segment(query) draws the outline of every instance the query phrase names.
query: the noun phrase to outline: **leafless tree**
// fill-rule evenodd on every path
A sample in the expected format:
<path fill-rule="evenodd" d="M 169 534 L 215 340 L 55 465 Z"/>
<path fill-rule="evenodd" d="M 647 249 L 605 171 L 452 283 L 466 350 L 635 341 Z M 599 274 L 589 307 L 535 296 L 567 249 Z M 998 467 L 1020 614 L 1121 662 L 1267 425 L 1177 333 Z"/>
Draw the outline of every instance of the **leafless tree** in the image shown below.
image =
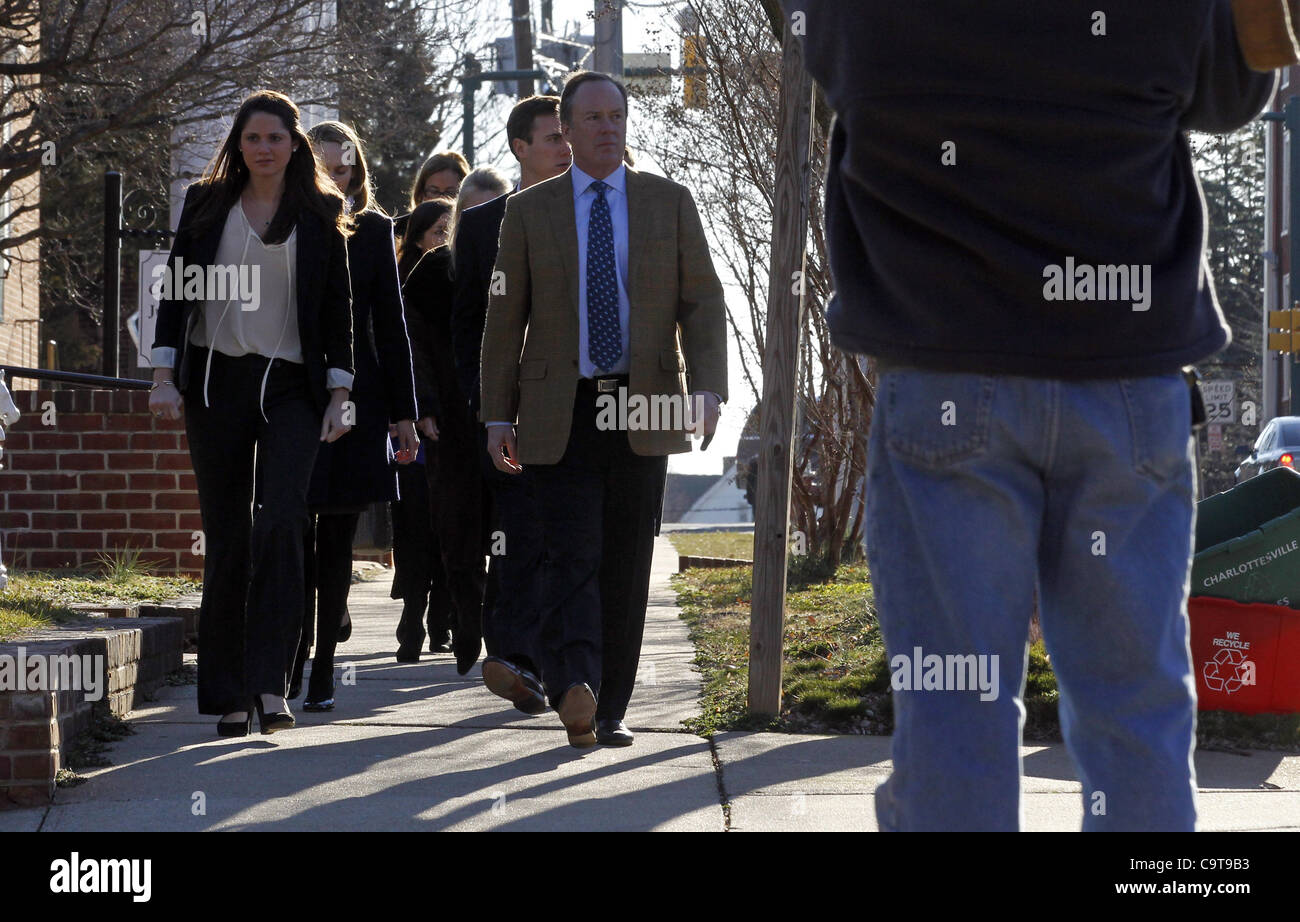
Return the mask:
<path fill-rule="evenodd" d="M 728 319 L 741 353 L 743 374 L 755 402 L 760 400 L 766 324 L 780 84 L 782 14 L 775 0 L 695 0 L 688 4 L 698 19 L 707 71 L 707 107 L 687 109 L 681 97 L 648 97 L 642 102 L 654 112 L 656 129 L 636 139 L 669 173 L 691 186 L 712 239 L 715 259 L 744 306 L 729 304 Z M 824 172 L 830 113 L 822 104 L 817 109 L 812 155 L 805 319 L 802 336 L 791 517 L 793 526 L 809 537 L 809 553 L 824 555 L 832 565 L 857 556 L 865 522 L 861 498 L 866 459 L 866 440 L 874 394 L 874 372 L 832 345 L 825 315 L 831 284 L 822 210 Z"/>
<path fill-rule="evenodd" d="M 228 118 L 248 92 L 262 87 L 285 91 L 299 103 L 375 114 L 374 124 L 387 131 L 422 135 L 410 159 L 417 160 L 441 143 L 460 111 L 459 88 L 454 79 L 463 55 L 481 38 L 479 0 L 379 0 L 357 17 L 346 14 L 359 0 L 57 0 L 0 0 L 0 122 L 4 132 L 0 161 L 0 255 L 19 260 L 33 258 L 32 240 L 40 240 L 42 316 L 60 341 L 64 367 L 86 366 L 96 358 L 99 293 L 99 212 L 104 169 L 127 170 L 128 187 L 142 190 L 135 200 L 166 223 L 169 150 L 179 129 Z M 403 45 L 425 63 L 401 70 L 376 65 L 380 52 L 393 56 Z M 397 6 L 405 17 L 399 35 L 382 16 Z M 130 259 L 124 265 L 124 286 L 132 285 Z M 399 78 L 418 85 L 396 86 Z"/>

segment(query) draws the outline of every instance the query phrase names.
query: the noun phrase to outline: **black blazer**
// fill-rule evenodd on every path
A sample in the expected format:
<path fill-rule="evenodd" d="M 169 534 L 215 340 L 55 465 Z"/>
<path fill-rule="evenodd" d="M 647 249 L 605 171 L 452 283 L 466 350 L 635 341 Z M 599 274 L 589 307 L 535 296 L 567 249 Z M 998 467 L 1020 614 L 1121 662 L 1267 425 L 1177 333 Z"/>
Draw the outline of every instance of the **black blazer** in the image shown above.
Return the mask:
<path fill-rule="evenodd" d="M 313 509 L 343 508 L 396 499 L 396 475 L 390 464 L 388 422 L 417 418 L 411 352 L 396 265 L 391 220 L 382 214 L 370 211 L 356 215 L 356 232 L 346 241 L 352 294 L 352 319 L 355 338 L 355 380 L 350 396 L 357 410 L 353 430 L 333 443 L 322 443 L 316 458 L 307 500 Z"/>
<path fill-rule="evenodd" d="M 480 395 L 480 357 L 492 274 L 499 246 L 499 234 L 508 198 L 514 193 L 507 193 L 479 206 L 467 210 L 459 217 L 456 231 L 451 331 L 456 373 L 462 398 L 471 409 L 473 418 L 477 418 Z"/>
<path fill-rule="evenodd" d="M 411 348 L 404 315 L 400 281 L 398 276 L 391 219 L 381 213 L 368 211 L 356 216 L 357 228 L 347 245 L 352 295 L 357 387 L 382 395 L 388 422 L 419 418 L 413 380 Z"/>
<path fill-rule="evenodd" d="M 424 253 L 403 284 L 403 293 L 411 339 L 418 398 L 424 414 L 435 416 L 440 432 L 452 430 L 457 434 L 472 430 L 473 418 L 459 392 L 451 339 L 451 309 L 452 291 L 449 249 L 444 246 Z"/>
<path fill-rule="evenodd" d="M 325 379 L 327 367 L 354 373 L 350 289 L 346 244 L 343 236 L 313 212 L 305 212 L 297 222 L 295 281 L 299 335 L 313 398 L 322 414 L 330 399 Z M 175 383 L 183 395 L 188 393 L 191 383 L 191 346 L 188 335 L 201 313 L 202 302 L 175 297 L 160 301 L 153 346 L 176 348 Z M 184 205 L 169 258 L 169 272 L 174 270 L 179 259 L 186 265 L 210 266 L 214 261 L 225 222 L 217 221 L 201 235 L 192 228 L 193 217 L 207 188 L 201 181 L 187 187 Z"/>

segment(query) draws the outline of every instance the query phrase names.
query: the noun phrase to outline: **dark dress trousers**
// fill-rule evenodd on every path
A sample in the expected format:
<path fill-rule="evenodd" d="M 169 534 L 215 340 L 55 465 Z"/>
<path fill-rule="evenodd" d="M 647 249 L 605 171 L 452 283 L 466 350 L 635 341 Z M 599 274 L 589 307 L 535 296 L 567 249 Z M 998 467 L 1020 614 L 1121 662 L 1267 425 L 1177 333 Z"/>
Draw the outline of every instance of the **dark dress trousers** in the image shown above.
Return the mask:
<path fill-rule="evenodd" d="M 432 459 L 434 442 L 421 438 L 422 446 L 418 462 L 398 467 L 399 500 L 391 504 L 393 531 L 394 578 L 390 597 L 405 602 L 395 636 L 400 648 L 418 654 L 427 632 L 433 643 L 441 643 L 450 628 L 450 601 L 439 547 L 433 527 L 429 489 L 425 466 Z"/>
<path fill-rule="evenodd" d="M 254 694 L 285 695 L 302 624 L 304 589 L 304 536 L 308 518 L 307 493 L 324 409 L 328 402 L 326 368 L 353 370 L 351 311 L 346 242 L 341 234 L 317 214 L 306 210 L 297 217 L 295 280 L 297 321 L 304 362 L 300 364 L 253 354 L 237 357 L 213 353 L 206 405 L 202 383 L 209 351 L 188 342 L 192 326 L 202 315 L 202 302 L 172 298 L 160 302 L 154 346 L 175 348 L 174 380 L 185 399 L 187 436 L 198 487 L 206 544 L 203 596 L 200 613 L 199 712 L 219 715 L 247 709 Z M 194 227 L 194 214 L 207 188 L 197 183 L 188 188 L 169 263 L 208 266 L 214 261 L 225 221 L 219 219 L 201 232 Z M 255 483 L 261 486 L 261 501 L 253 508 Z M 265 396 L 258 393 L 269 362 Z"/>
<path fill-rule="evenodd" d="M 541 525 L 533 497 L 531 469 L 515 476 L 502 473 L 492 464 L 486 449 L 486 428 L 476 424 L 477 457 L 487 496 L 482 527 L 488 536 L 491 553 L 483 609 L 483 632 L 486 651 L 540 673 L 539 638 L 539 611 L 544 554 Z M 457 381 L 462 399 L 467 399 L 472 417 L 478 419 L 480 354 L 494 263 L 497 255 L 499 230 L 510 195 L 504 195 L 462 213 L 456 230 L 451 331 Z"/>

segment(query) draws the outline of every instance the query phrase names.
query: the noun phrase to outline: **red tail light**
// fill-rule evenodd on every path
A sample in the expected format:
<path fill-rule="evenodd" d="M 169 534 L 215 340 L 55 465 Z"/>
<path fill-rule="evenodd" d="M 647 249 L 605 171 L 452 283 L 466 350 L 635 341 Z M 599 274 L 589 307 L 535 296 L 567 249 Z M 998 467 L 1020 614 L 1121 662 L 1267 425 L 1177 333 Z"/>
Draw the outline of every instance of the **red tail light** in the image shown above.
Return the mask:
<path fill-rule="evenodd" d="M 1293 467 L 1293 456 L 1289 453 L 1284 453 L 1279 459 L 1279 464 L 1288 467 Z"/>

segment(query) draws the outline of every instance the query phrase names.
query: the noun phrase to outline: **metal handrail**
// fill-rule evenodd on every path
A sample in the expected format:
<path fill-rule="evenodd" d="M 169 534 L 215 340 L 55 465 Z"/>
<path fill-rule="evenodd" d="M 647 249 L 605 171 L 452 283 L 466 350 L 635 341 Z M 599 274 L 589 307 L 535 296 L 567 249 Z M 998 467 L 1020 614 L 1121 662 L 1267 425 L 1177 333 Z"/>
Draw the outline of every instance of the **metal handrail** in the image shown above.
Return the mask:
<path fill-rule="evenodd" d="M 0 371 L 4 372 L 8 381 L 17 378 L 41 379 L 76 385 L 118 389 L 148 390 L 153 384 L 148 380 L 124 378 L 46 369 L 34 369 L 8 365 L 0 365 Z"/>

